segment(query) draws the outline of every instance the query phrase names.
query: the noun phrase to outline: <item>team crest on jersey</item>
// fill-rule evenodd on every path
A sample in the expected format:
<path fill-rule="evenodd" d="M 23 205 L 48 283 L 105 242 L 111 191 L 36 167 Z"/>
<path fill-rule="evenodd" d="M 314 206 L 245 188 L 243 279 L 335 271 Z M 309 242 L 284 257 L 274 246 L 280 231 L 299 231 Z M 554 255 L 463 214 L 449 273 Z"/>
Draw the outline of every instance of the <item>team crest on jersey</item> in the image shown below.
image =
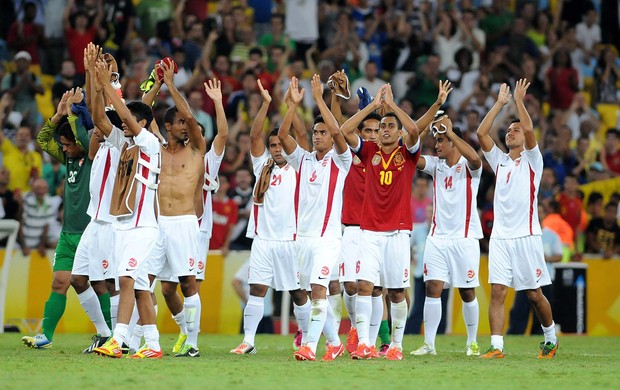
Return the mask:
<path fill-rule="evenodd" d="M 521 161 L 520 157 L 519 159 L 515 160 L 515 166 L 518 167 L 520 165 Z"/>
<path fill-rule="evenodd" d="M 372 159 L 371 161 L 374 166 L 379 165 L 379 164 L 381 161 L 381 156 L 377 155 L 375 155 Z"/>
<path fill-rule="evenodd" d="M 393 160 L 396 167 L 404 164 L 405 160 L 405 159 L 401 152 L 399 150 L 394 156 Z"/>
<path fill-rule="evenodd" d="M 456 173 L 460 173 L 462 170 L 462 165 L 458 164 L 460 165 L 457 165 L 456 169 Z"/>
<path fill-rule="evenodd" d="M 361 161 L 357 155 L 355 155 L 353 159 L 353 163 L 354 165 L 358 165 L 361 164 Z"/>
<path fill-rule="evenodd" d="M 325 167 L 326 167 L 329 161 L 329 157 L 325 157 L 322 161 L 322 166 Z"/>

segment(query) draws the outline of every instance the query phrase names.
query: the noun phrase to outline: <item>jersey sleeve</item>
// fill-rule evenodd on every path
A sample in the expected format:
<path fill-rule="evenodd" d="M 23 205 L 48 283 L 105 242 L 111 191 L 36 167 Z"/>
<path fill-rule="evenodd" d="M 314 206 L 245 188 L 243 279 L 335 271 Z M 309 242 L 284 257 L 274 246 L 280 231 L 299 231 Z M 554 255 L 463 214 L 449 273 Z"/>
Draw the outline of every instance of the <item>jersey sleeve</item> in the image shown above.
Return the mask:
<path fill-rule="evenodd" d="M 141 132 L 133 137 L 135 143 L 140 149 L 140 150 L 149 155 L 156 154 L 160 152 L 160 144 L 158 138 L 153 134 L 147 130 L 143 128 Z"/>
<path fill-rule="evenodd" d="M 307 152 L 303 150 L 298 144 L 296 148 L 290 155 L 286 154 L 283 150 L 282 154 L 285 158 L 288 163 L 296 170 L 294 171 L 299 171 L 301 164 L 302 161 Z"/>
<path fill-rule="evenodd" d="M 126 142 L 127 142 L 124 134 L 122 130 L 117 127 L 113 125 L 111 131 L 109 135 L 104 138 L 117 149 L 120 151 L 123 147 Z"/>
<path fill-rule="evenodd" d="M 220 166 L 223 159 L 224 154 L 225 150 L 223 151 L 221 155 L 217 155 L 214 148 L 212 146 L 208 152 L 207 151 L 206 157 L 209 169 L 209 172 L 207 172 L 211 177 L 215 179 L 219 173 Z"/>
<path fill-rule="evenodd" d="M 60 145 L 54 138 L 54 133 L 57 125 L 48 120 L 44 125 L 37 136 L 37 143 L 41 146 L 42 150 L 48 153 L 52 157 L 58 161 L 64 164 L 65 162 L 65 156 Z"/>
<path fill-rule="evenodd" d="M 347 149 L 344 153 L 340 154 L 337 153 L 335 149 L 334 148 L 333 160 L 337 167 L 342 171 L 346 173 L 349 171 L 353 160 L 352 154 L 351 154 L 349 149 L 347 147 Z"/>
<path fill-rule="evenodd" d="M 543 168 L 543 157 L 538 145 L 537 143 L 535 147 L 529 150 L 526 147 L 523 152 L 530 164 L 534 169 L 535 171 L 542 172 Z"/>
<path fill-rule="evenodd" d="M 252 154 L 251 158 L 253 167 L 254 175 L 257 177 L 259 177 L 262 171 L 262 169 L 265 163 L 268 159 L 269 158 L 269 154 L 266 149 L 265 149 L 262 155 L 258 157 L 253 156 Z"/>
<path fill-rule="evenodd" d="M 481 177 L 483 168 L 482 167 L 482 163 L 481 166 L 479 168 L 474 170 L 470 168 L 469 164 L 466 160 L 465 164 L 466 168 L 470 173 L 473 178 L 479 178 Z"/>
<path fill-rule="evenodd" d="M 75 137 L 77 143 L 85 150 L 87 150 L 89 146 L 90 139 L 86 130 L 83 124 L 81 117 L 72 114 L 68 116 L 68 121 Z"/>
<path fill-rule="evenodd" d="M 418 139 L 415 145 L 414 145 L 410 148 L 406 148 L 409 153 L 412 154 L 416 154 L 420 149 L 420 139 L 418 136 Z M 404 146 L 406 147 L 406 145 Z"/>
<path fill-rule="evenodd" d="M 356 147 L 349 146 L 353 153 L 357 153 L 361 150 L 363 141 L 361 137 L 358 135 L 357 134 L 358 141 L 358 145 L 357 143 Z"/>
<path fill-rule="evenodd" d="M 499 148 L 494 144 L 492 148 L 489 152 L 484 152 L 483 150 L 483 154 L 485 158 L 488 162 L 493 172 L 496 172 L 500 159 L 503 154 Z"/>
<path fill-rule="evenodd" d="M 434 178 L 435 176 L 435 172 L 438 158 L 433 156 L 423 155 L 420 157 L 425 160 L 425 168 L 421 171 L 423 172 L 430 175 Z"/>

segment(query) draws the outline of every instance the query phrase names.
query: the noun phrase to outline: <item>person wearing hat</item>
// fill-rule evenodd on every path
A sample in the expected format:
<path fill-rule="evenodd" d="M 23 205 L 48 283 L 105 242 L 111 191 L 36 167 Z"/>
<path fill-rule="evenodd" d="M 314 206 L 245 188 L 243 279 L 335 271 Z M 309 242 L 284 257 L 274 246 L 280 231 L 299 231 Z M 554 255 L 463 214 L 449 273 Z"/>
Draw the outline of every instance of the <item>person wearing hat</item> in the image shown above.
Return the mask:
<path fill-rule="evenodd" d="M 14 97 L 15 101 L 14 110 L 22 113 L 30 126 L 41 124 L 41 116 L 36 105 L 35 96 L 44 93 L 44 89 L 39 78 L 29 71 L 32 60 L 31 55 L 26 51 L 19 51 L 14 57 L 16 68 L 13 72 L 7 73 L 2 80 L 0 89 L 7 91 Z"/>

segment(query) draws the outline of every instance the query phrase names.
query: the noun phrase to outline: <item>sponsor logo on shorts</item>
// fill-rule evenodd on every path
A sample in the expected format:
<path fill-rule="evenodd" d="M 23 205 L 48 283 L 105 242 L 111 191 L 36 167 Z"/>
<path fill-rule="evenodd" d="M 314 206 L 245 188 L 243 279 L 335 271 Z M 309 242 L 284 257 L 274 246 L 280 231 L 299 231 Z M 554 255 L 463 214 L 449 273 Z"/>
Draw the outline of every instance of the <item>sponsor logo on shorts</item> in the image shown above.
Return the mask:
<path fill-rule="evenodd" d="M 329 275 L 330 271 L 328 267 L 327 266 L 323 266 L 321 270 L 321 274 L 324 275 Z"/>
<path fill-rule="evenodd" d="M 467 271 L 467 278 L 469 279 L 473 279 L 475 276 L 476 275 L 474 270 L 472 269 L 471 269 Z"/>
<path fill-rule="evenodd" d="M 128 264 L 129 267 L 133 268 L 137 267 L 137 260 L 134 258 L 130 258 Z"/>
<path fill-rule="evenodd" d="M 199 261 L 198 264 L 198 268 L 197 273 L 200 274 L 204 272 L 204 263 L 203 261 Z"/>
<path fill-rule="evenodd" d="M 107 269 L 109 266 L 109 264 L 107 260 L 105 259 L 103 260 L 102 261 L 102 266 L 104 270 L 108 270 Z"/>
<path fill-rule="evenodd" d="M 537 277 L 536 283 L 540 282 L 540 281 L 542 277 L 542 270 L 539 268 L 537 268 L 536 271 L 536 279 Z"/>
<path fill-rule="evenodd" d="M 194 259 L 190 257 L 189 260 L 189 264 L 191 268 L 193 268 L 195 263 L 195 260 Z"/>

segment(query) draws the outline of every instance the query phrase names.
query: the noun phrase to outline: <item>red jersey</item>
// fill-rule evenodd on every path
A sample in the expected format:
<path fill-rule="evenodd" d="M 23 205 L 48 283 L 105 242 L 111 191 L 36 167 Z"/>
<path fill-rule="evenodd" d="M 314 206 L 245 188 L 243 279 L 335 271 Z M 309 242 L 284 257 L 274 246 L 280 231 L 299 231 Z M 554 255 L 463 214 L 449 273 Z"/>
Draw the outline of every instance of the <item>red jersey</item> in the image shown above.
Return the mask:
<path fill-rule="evenodd" d="M 228 198 L 224 200 L 213 198 L 212 203 L 213 221 L 212 234 L 209 245 L 209 249 L 222 249 L 229 231 L 237 223 L 238 217 L 238 206 L 232 199 Z"/>
<path fill-rule="evenodd" d="M 364 164 L 357 155 L 353 154 L 353 163 L 345 181 L 343 193 L 343 205 L 341 221 L 343 225 L 360 225 L 365 189 L 365 166 Z"/>
<path fill-rule="evenodd" d="M 400 145 L 389 154 L 384 153 L 375 142 L 362 142 L 358 154 L 366 168 L 366 187 L 362 211 L 361 229 L 379 232 L 383 232 L 399 230 L 412 230 L 411 195 L 413 177 L 420 154 L 419 143 L 414 147 L 417 152 L 411 153 L 405 145 Z"/>
<path fill-rule="evenodd" d="M 570 225 L 573 230 L 573 233 L 575 233 L 581 222 L 582 200 L 576 197 L 574 198 L 568 196 L 562 193 L 558 197 L 558 202 L 560 206 L 560 214 L 565 221 Z"/>

